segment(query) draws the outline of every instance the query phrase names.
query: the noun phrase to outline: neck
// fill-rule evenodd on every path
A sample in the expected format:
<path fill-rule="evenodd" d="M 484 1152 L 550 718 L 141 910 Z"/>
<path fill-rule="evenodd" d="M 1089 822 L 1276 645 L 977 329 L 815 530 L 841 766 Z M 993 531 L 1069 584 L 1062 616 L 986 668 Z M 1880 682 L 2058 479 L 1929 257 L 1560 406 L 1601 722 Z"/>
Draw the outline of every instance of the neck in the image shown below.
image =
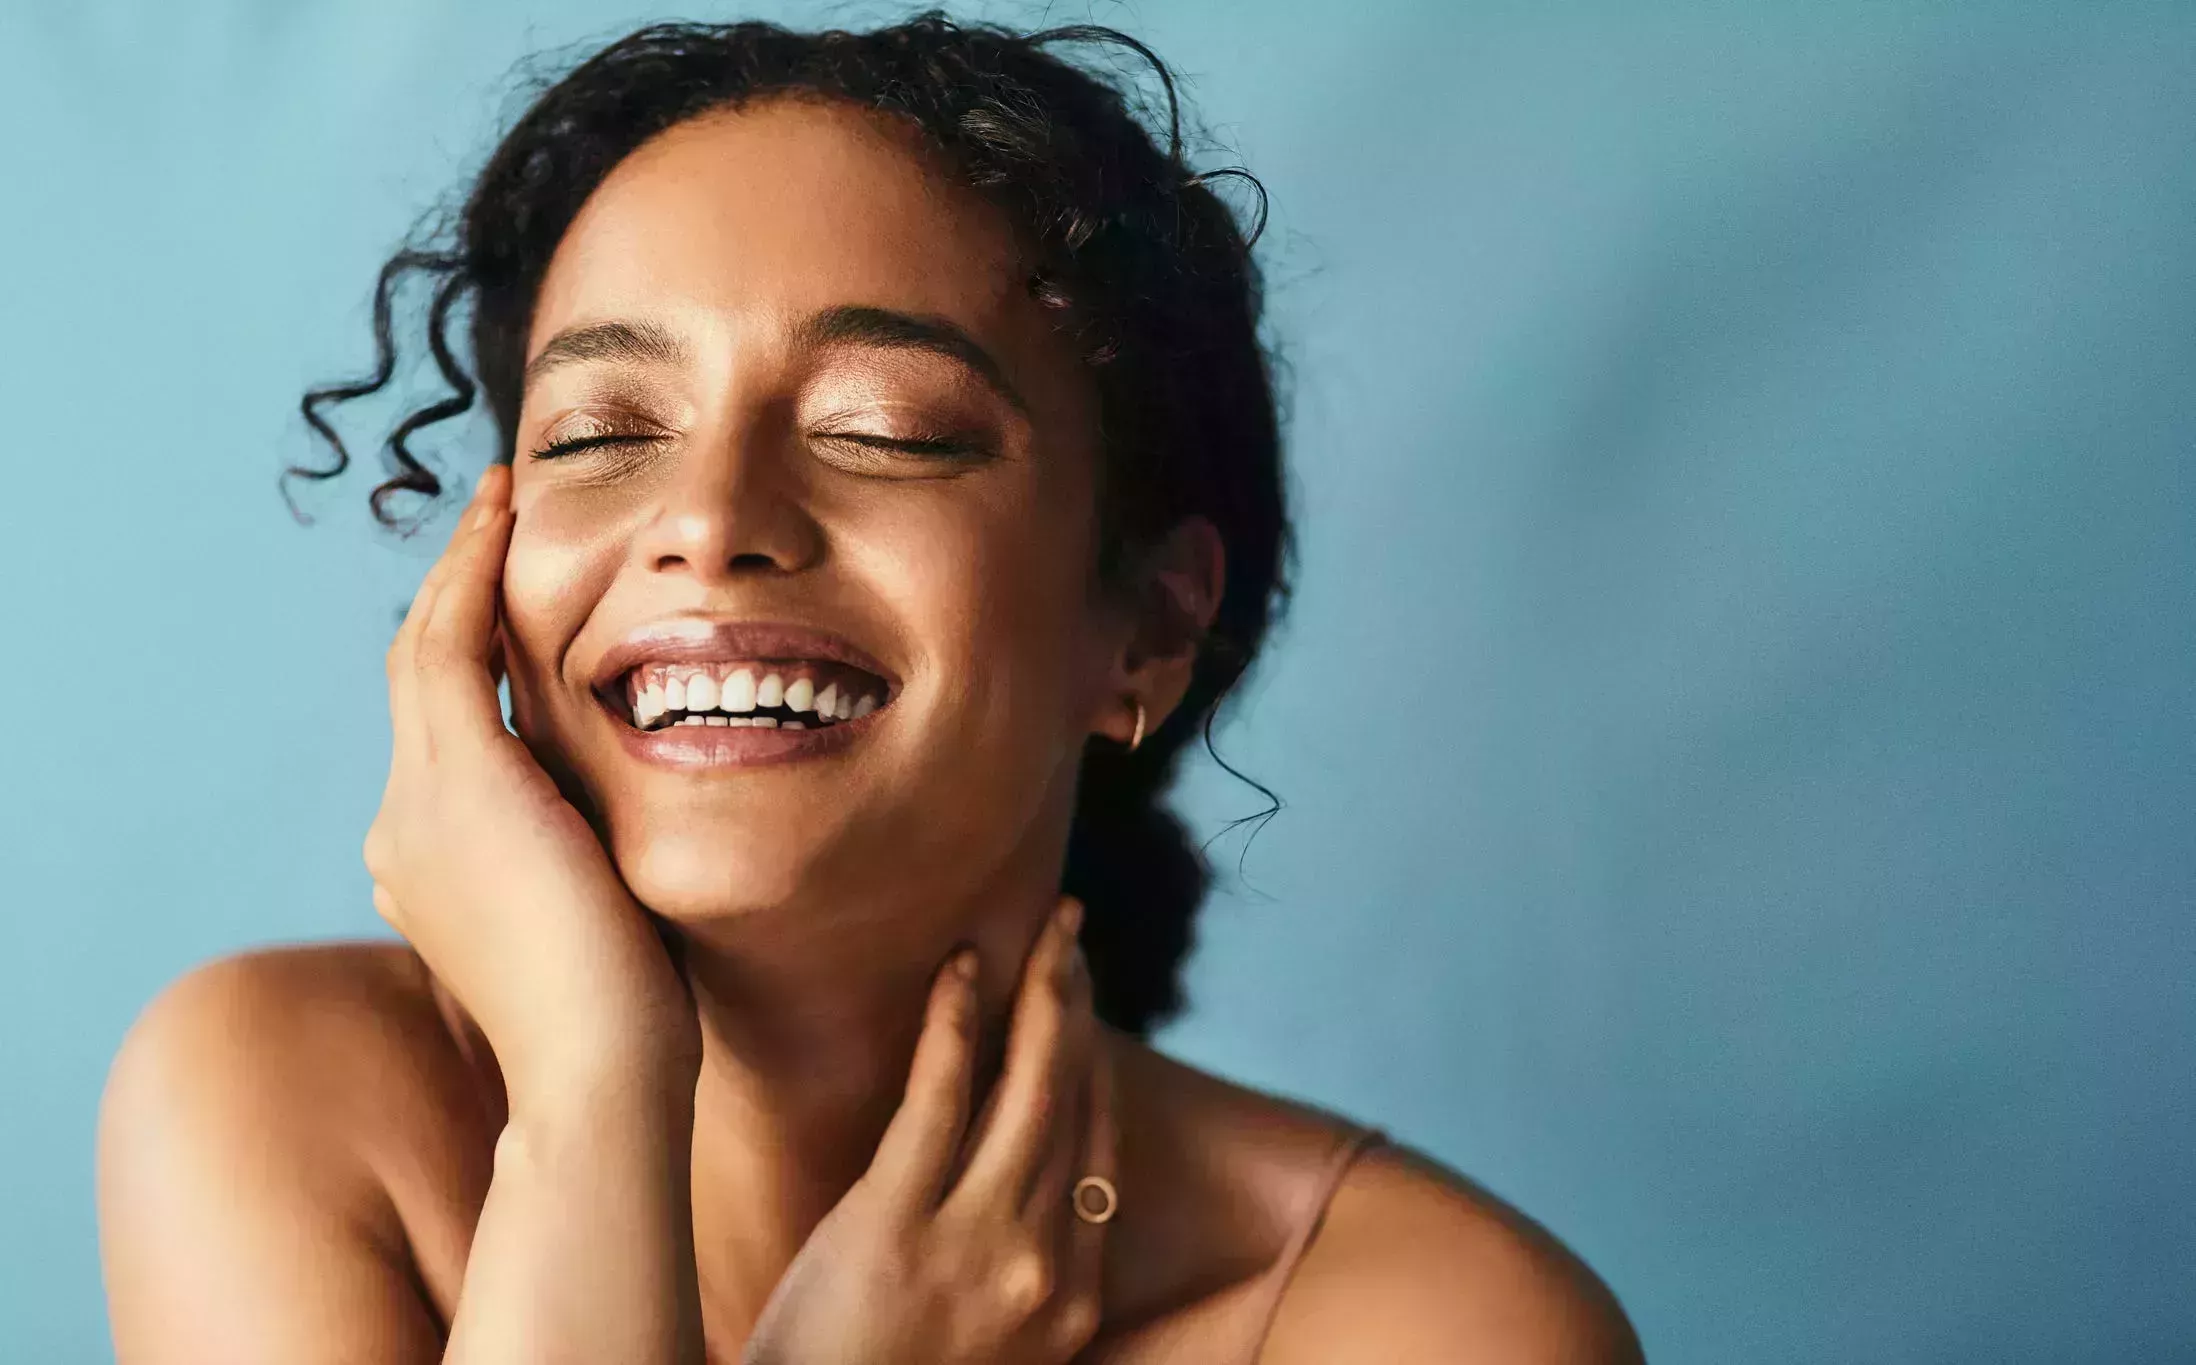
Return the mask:
<path fill-rule="evenodd" d="M 974 1101 L 979 1106 L 997 1070 L 1006 1020 L 1027 952 L 1057 895 L 1057 855 L 1015 858 L 958 906 L 904 905 L 803 915 L 790 912 L 681 926 L 679 945 L 702 1025 L 704 1060 L 696 1091 L 693 1176 L 696 1245 L 705 1301 L 727 1314 L 758 1315 L 771 1289 L 812 1230 L 864 1172 L 901 1101 L 932 981 L 953 947 L 964 939 L 978 945 L 984 1023 Z"/>

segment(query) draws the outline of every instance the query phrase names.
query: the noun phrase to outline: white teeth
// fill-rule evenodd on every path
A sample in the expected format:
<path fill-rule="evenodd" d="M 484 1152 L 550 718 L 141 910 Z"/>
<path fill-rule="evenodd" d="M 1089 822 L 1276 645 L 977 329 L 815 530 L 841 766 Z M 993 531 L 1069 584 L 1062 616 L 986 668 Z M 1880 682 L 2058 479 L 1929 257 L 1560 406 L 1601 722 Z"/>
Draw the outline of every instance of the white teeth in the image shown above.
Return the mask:
<path fill-rule="evenodd" d="M 804 730 L 808 727 L 802 722 L 789 720 L 782 723 L 779 728 L 787 730 Z"/>
<path fill-rule="evenodd" d="M 857 695 L 857 685 L 835 677 L 820 688 L 813 677 L 774 671 L 757 678 L 757 670 L 749 666 L 734 667 L 720 677 L 690 665 L 659 666 L 648 671 L 655 679 L 640 687 L 637 677 L 627 684 L 632 724 L 643 730 L 664 728 L 672 724 L 775 728 L 785 725 L 808 729 L 865 716 L 880 708 L 884 699 L 877 695 Z M 803 714 L 798 721 L 749 714 L 770 707 Z"/>
<path fill-rule="evenodd" d="M 756 679 L 750 670 L 741 668 L 725 676 L 717 703 L 720 708 L 728 712 L 744 712 L 752 710 L 756 704 Z"/>

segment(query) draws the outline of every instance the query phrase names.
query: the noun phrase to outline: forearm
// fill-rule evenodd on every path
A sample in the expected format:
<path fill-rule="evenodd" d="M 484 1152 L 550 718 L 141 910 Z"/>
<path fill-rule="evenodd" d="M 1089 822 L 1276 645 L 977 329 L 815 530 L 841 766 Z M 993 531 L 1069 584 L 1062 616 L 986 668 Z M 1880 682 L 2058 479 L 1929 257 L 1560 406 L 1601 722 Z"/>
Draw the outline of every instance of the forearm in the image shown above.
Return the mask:
<path fill-rule="evenodd" d="M 599 1083 L 565 1085 L 544 1099 L 513 1096 L 511 1116 L 496 1146 L 493 1181 L 477 1224 L 444 1365 L 556 1365 L 613 1361 L 642 1365 L 701 1365 L 704 1358 L 693 1244 L 690 1185 L 693 1102 L 691 1081 L 643 1079 L 630 1071 Z"/>

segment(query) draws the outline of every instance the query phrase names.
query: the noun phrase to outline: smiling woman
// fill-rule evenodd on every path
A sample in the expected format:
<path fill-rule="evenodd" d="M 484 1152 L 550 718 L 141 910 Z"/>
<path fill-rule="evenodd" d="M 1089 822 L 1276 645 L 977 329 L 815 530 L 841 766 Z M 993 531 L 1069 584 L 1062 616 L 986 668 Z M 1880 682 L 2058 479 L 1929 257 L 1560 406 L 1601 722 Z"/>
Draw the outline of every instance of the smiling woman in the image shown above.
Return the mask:
<path fill-rule="evenodd" d="M 442 490 L 408 438 L 486 398 L 501 448 L 389 652 L 392 772 L 364 851 L 380 909 L 404 942 L 260 950 L 200 968 L 166 990 L 134 1027 L 110 1078 L 101 1139 L 102 1227 L 116 1342 L 124 1365 L 188 1361 L 1050 1362 L 1623 1361 L 1638 1355 L 1621 1310 L 1591 1273 L 1524 1216 L 1360 1123 L 1182 1067 L 1141 1041 L 1173 1010 L 1205 870 L 1162 798 L 1180 754 L 1255 656 L 1283 591 L 1286 511 L 1252 240 L 1183 154 L 1166 68 L 1134 41 L 1090 27 L 1024 35 L 927 16 L 873 33 L 796 34 L 764 24 L 654 26 L 614 43 L 544 92 L 488 160 L 448 243 L 395 256 L 376 289 L 376 374 L 307 396 L 306 415 L 348 465 L 324 407 L 383 388 L 395 373 L 391 294 L 414 271 L 435 278 L 428 343 L 454 394 L 400 423 L 373 507 Z M 1164 91 L 1156 140 L 1121 89 L 1059 55 L 1080 45 L 1146 60 Z M 450 335 L 461 304 L 471 306 L 469 356 Z"/>

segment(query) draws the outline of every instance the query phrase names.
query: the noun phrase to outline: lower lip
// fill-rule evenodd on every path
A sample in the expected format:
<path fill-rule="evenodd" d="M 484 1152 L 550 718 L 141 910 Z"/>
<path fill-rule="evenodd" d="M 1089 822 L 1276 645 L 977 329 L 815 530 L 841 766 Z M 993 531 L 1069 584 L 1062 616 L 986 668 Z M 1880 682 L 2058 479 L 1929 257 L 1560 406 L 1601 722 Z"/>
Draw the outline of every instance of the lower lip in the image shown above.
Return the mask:
<path fill-rule="evenodd" d="M 628 753 L 640 761 L 660 767 L 686 771 L 768 765 L 836 754 L 858 740 L 882 713 L 882 708 L 866 716 L 816 728 L 793 729 L 744 726 L 672 725 L 649 731 L 640 730 L 619 716 L 604 701 L 603 709 Z"/>

